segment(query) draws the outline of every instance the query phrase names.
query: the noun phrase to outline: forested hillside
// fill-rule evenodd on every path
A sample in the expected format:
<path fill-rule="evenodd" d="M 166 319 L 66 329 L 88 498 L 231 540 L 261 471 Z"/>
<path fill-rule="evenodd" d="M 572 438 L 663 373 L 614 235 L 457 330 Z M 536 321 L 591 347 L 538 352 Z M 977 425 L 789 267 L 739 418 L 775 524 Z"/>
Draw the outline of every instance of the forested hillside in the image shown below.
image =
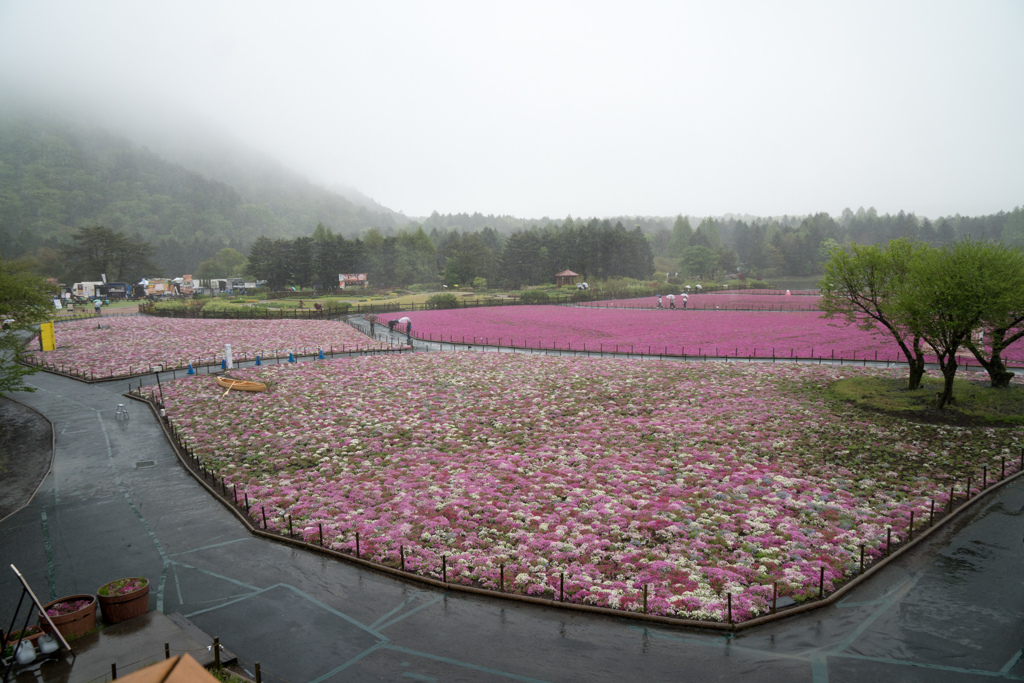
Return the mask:
<path fill-rule="evenodd" d="M 7 259 L 34 255 L 47 270 L 58 257 L 60 246 L 71 244 L 71 234 L 80 227 L 99 225 L 153 244 L 157 269 L 166 274 L 190 272 L 225 246 L 246 252 L 259 235 L 287 238 L 311 234 L 318 222 L 325 222 L 340 233 L 355 235 L 368 227 L 386 227 L 394 223 L 393 213 L 374 213 L 271 163 L 258 164 L 224 154 L 194 158 L 197 167 L 207 164 L 203 173 L 192 171 L 122 137 L 94 127 L 86 127 L 58 119 L 0 114 L 0 255 Z M 219 168 L 211 168 L 214 159 L 219 159 Z"/>

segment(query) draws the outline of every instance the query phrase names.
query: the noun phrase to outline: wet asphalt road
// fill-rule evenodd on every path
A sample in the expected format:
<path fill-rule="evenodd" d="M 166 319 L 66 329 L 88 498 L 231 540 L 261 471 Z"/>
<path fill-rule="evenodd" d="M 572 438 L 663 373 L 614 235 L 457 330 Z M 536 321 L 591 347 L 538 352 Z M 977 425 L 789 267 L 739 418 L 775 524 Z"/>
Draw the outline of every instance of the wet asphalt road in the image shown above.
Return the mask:
<path fill-rule="evenodd" d="M 41 373 L 29 379 L 40 391 L 15 397 L 52 420 L 57 434 L 53 469 L 30 504 L 0 524 L 0 623 L 5 629 L 19 591 L 7 564 L 16 564 L 42 598 L 92 591 L 113 578 L 142 574 L 152 579 L 151 608 L 181 613 L 226 644 L 250 671 L 258 660 L 266 681 L 619 681 L 623 680 L 894 681 L 1023 680 L 1024 608 L 1024 481 L 1014 480 L 834 606 L 733 635 L 662 627 L 442 591 L 407 583 L 274 542 L 255 538 L 180 467 L 155 418 L 139 404 L 122 398 L 127 381 L 92 386 Z M 115 419 L 117 403 L 127 403 L 131 419 Z"/>

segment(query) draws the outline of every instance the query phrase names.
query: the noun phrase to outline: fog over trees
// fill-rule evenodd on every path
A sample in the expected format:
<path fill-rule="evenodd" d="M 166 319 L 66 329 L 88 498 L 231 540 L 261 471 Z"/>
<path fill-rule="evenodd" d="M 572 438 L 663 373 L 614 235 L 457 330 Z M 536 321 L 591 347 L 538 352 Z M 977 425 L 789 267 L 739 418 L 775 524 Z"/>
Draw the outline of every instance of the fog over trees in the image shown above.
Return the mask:
<path fill-rule="evenodd" d="M 845 243 L 879 244 L 903 237 L 932 245 L 948 244 L 964 236 L 1024 246 L 1024 211 L 1019 207 L 986 216 L 919 217 L 912 213 L 880 214 L 872 208 L 846 209 L 835 218 L 824 212 L 805 216 L 633 216 L 538 218 L 460 213 L 407 218 L 347 189 L 358 203 L 318 186 L 270 159 L 207 133 L 202 151 L 174 144 L 176 162 L 140 143 L 65 117 L 10 107 L 0 109 L 0 253 L 5 258 L 33 257 L 42 273 L 66 281 L 96 278 L 117 254 L 119 277 L 172 276 L 200 271 L 206 277 L 252 273 L 279 285 L 328 285 L 342 272 L 368 272 L 372 283 L 389 285 L 436 282 L 465 285 L 482 276 L 493 284 L 520 286 L 549 282 L 555 272 L 568 268 L 594 280 L 611 277 L 650 278 L 656 269 L 706 278 L 738 272 L 757 278 L 818 275 L 829 249 Z M 105 257 L 97 256 L 96 245 L 105 241 Z M 250 264 L 241 263 L 235 255 L 249 256 Z"/>

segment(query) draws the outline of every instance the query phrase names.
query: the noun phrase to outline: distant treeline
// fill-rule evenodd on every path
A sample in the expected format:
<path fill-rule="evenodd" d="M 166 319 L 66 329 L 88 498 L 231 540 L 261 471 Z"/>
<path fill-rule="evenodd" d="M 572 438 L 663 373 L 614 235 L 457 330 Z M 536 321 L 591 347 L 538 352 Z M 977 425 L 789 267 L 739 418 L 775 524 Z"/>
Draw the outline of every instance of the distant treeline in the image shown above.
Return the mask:
<path fill-rule="evenodd" d="M 648 277 L 654 269 L 708 278 L 738 271 L 757 278 L 818 274 L 829 247 L 849 242 L 872 244 L 908 236 L 938 246 L 967 235 L 1024 246 L 1024 209 L 978 217 L 953 216 L 931 220 L 906 213 L 880 215 L 873 209 L 844 210 L 836 219 L 823 212 L 809 216 L 639 217 L 532 219 L 479 214 L 433 214 L 418 223 L 380 207 L 359 206 L 268 161 L 229 151 L 208 154 L 184 167 L 128 140 L 96 128 L 44 116 L 7 113 L 0 102 L 0 256 L 8 259 L 31 256 L 48 277 L 96 279 L 94 258 L 80 258 L 80 230 L 104 227 L 151 257 L 124 271 L 146 269 L 146 274 L 174 276 L 205 271 L 204 277 L 225 277 L 249 251 L 256 272 L 275 271 L 272 280 L 305 284 L 336 279 L 338 272 L 368 272 L 382 285 L 447 280 L 460 283 L 481 276 L 496 284 L 538 284 L 566 267 L 592 279 L 617 276 Z M 287 269 L 279 263 L 286 243 L 295 251 Z M 308 235 L 318 225 L 327 226 L 318 234 Z"/>
<path fill-rule="evenodd" d="M 649 241 L 639 228 L 628 230 L 621 224 L 593 220 L 585 224 L 573 223 L 517 232 L 506 238 L 490 227 L 474 233 L 432 231 L 430 236 L 420 227 L 389 236 L 372 229 L 361 239 L 346 239 L 320 224 L 312 236 L 290 240 L 261 237 L 254 244 L 249 255 L 248 272 L 276 290 L 286 286 L 325 288 L 337 287 L 337 275 L 343 273 L 366 273 L 373 285 L 401 286 L 442 281 L 449 285 L 473 285 L 483 278 L 489 286 L 518 287 L 552 282 L 556 272 L 569 269 L 586 278 L 648 278 L 655 272 Z"/>

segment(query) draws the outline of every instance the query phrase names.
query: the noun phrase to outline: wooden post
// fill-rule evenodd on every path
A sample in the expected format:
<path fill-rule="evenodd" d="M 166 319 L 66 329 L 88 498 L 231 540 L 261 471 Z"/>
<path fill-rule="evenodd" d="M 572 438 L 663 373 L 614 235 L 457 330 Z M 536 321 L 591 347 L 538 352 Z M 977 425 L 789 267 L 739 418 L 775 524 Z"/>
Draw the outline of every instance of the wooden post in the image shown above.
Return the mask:
<path fill-rule="evenodd" d="M 777 595 L 778 581 L 773 582 L 772 606 L 771 608 L 772 614 L 776 614 L 777 604 Z"/>
<path fill-rule="evenodd" d="M 215 669 L 220 670 L 221 668 L 221 663 L 220 648 L 219 637 L 214 637 L 213 641 L 214 661 Z"/>
<path fill-rule="evenodd" d="M 887 529 L 886 554 L 886 556 L 889 556 L 890 552 L 891 540 L 891 527 Z"/>
<path fill-rule="evenodd" d="M 260 662 L 255 662 L 254 667 L 254 671 L 255 683 L 262 683 L 261 671 L 261 667 Z"/>
<path fill-rule="evenodd" d="M 860 571 L 859 573 L 863 574 L 864 570 L 865 546 L 864 544 L 860 544 Z"/>
<path fill-rule="evenodd" d="M 169 659 L 170 657 L 170 652 L 169 643 L 164 642 L 165 659 Z"/>
<path fill-rule="evenodd" d="M 914 510 L 910 510 L 910 523 L 908 533 L 908 541 L 912 541 L 913 539 L 914 520 L 915 512 Z"/>
<path fill-rule="evenodd" d="M 446 560 L 446 556 L 442 556 L 442 582 L 447 583 Z"/>
<path fill-rule="evenodd" d="M 318 522 L 319 531 L 319 535 L 320 545 L 324 547 L 323 531 L 322 526 L 322 522 Z"/>
<path fill-rule="evenodd" d="M 360 539 L 359 532 L 356 532 L 356 557 L 359 558 L 360 556 Z"/>
<path fill-rule="evenodd" d="M 501 563 L 499 571 L 499 588 L 500 592 L 504 592 L 504 563 Z"/>
<path fill-rule="evenodd" d="M 261 509 L 263 521 L 263 528 L 266 529 L 267 527 L 267 522 L 266 518 L 265 507 L 261 505 Z"/>
<path fill-rule="evenodd" d="M 819 585 L 819 594 L 818 598 L 823 600 L 823 587 L 825 568 L 823 564 L 820 568 Z"/>
<path fill-rule="evenodd" d="M 560 572 L 560 580 L 559 601 L 564 603 L 564 572 Z"/>
<path fill-rule="evenodd" d="M 643 589 L 643 612 L 645 615 L 648 611 L 648 588 L 647 584 L 644 584 Z"/>
<path fill-rule="evenodd" d="M 405 564 L 404 545 L 400 545 L 400 566 L 402 571 L 405 571 Z"/>
<path fill-rule="evenodd" d="M 117 668 L 116 663 L 111 663 L 111 679 L 113 680 L 117 680 Z"/>

